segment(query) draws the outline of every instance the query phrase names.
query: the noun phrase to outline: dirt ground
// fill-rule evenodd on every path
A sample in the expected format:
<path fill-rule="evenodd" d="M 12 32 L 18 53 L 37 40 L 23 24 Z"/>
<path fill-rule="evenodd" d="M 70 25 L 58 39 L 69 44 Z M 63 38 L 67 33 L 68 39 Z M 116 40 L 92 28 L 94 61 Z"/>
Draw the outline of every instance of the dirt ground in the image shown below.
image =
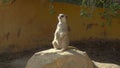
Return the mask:
<path fill-rule="evenodd" d="M 72 44 L 76 47 L 83 51 L 86 51 L 90 58 L 95 61 L 99 62 L 108 63 L 112 63 L 120 65 L 120 40 L 115 39 L 117 40 L 100 39 L 89 39 L 87 40 L 77 41 L 70 44 Z"/>
<path fill-rule="evenodd" d="M 93 61 L 103 63 L 108 63 L 112 64 L 111 63 L 115 64 L 120 65 L 120 40 L 110 40 L 106 39 L 108 40 L 104 39 L 83 39 L 85 40 L 75 41 L 70 43 L 70 45 L 77 47 L 79 50 L 86 51 L 88 55 Z M 52 48 L 52 45 L 48 45 L 47 47 L 32 49 L 34 50 L 25 51 L 21 53 L 11 54 L 4 54 L 0 55 L 0 68 L 25 68 L 25 66 L 29 58 L 36 52 L 44 50 L 51 48 Z"/>

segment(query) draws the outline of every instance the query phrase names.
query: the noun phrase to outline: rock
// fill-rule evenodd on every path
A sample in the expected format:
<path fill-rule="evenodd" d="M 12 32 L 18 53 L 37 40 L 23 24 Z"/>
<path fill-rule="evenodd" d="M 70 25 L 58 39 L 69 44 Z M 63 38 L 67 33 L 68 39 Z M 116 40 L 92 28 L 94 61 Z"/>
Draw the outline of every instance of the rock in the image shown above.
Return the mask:
<path fill-rule="evenodd" d="M 87 52 L 78 51 L 80 50 L 70 49 L 63 52 L 60 52 L 60 50 L 50 49 L 48 50 L 42 51 L 34 54 L 29 60 L 26 66 L 26 68 L 94 68 L 94 64 L 91 60 L 86 53 Z"/>
<path fill-rule="evenodd" d="M 96 67 L 97 68 L 120 68 L 120 66 L 116 64 L 108 63 L 102 63 L 93 61 Z"/>

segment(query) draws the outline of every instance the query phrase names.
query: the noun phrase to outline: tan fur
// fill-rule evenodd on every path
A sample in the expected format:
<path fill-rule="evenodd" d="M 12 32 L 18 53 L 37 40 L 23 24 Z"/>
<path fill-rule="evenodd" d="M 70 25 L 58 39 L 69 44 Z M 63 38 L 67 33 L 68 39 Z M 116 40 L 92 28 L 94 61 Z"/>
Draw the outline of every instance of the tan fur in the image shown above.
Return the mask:
<path fill-rule="evenodd" d="M 54 40 L 52 42 L 53 46 L 55 49 L 66 50 L 68 48 L 69 42 L 68 31 L 69 33 L 68 28 L 68 26 L 66 22 L 66 15 L 62 14 L 59 14 L 58 18 L 59 22 L 58 22 L 56 30 L 54 34 Z"/>

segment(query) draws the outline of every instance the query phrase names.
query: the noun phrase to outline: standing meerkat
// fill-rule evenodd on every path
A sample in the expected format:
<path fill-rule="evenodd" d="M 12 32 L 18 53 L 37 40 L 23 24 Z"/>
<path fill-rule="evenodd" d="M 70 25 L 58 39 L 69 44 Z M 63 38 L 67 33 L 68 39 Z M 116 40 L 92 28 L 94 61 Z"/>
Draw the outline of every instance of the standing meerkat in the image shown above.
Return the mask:
<path fill-rule="evenodd" d="M 57 27 L 54 34 L 54 41 L 53 39 L 52 44 L 55 49 L 59 49 L 63 51 L 67 49 L 69 44 L 69 40 L 68 33 L 69 32 L 67 23 L 66 22 L 67 16 L 63 14 L 59 14 L 58 17 L 58 19 L 59 23 L 58 21 Z"/>
<path fill-rule="evenodd" d="M 63 14 L 59 14 L 58 17 L 58 19 L 59 23 L 58 21 L 57 27 L 54 34 L 54 38 L 52 42 L 52 44 L 55 50 L 56 49 L 61 51 L 59 52 L 62 52 L 69 49 L 74 49 L 79 50 L 75 47 L 71 46 L 69 46 L 69 38 L 68 34 L 70 30 L 70 29 L 67 24 L 66 22 L 67 16 Z M 42 54 L 40 53 L 36 53 L 36 55 Z M 49 53 L 44 53 L 47 54 Z"/>

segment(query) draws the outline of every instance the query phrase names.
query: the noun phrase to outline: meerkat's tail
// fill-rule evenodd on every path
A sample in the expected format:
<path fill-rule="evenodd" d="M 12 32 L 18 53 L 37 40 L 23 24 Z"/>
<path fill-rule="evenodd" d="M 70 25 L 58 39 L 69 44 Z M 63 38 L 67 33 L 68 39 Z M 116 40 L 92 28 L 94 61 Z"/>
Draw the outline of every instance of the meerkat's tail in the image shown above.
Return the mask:
<path fill-rule="evenodd" d="M 74 49 L 79 50 L 79 49 L 73 46 L 68 46 L 68 49 Z"/>
<path fill-rule="evenodd" d="M 60 50 L 63 51 L 61 52 L 72 49 L 79 50 L 79 49 L 73 46 L 69 46 L 65 49 Z"/>

